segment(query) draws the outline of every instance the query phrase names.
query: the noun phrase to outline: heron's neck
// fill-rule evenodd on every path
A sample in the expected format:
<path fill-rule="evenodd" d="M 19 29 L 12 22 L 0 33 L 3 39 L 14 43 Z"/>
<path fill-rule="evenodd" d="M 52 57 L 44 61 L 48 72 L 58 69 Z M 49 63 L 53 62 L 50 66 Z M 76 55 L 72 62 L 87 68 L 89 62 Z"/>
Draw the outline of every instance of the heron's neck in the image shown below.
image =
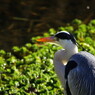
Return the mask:
<path fill-rule="evenodd" d="M 71 56 L 76 53 L 78 53 L 78 49 L 77 45 L 76 45 L 72 43 L 71 45 L 68 44 L 64 46 L 64 48 L 68 55 L 69 54 Z"/>
<path fill-rule="evenodd" d="M 64 40 L 60 42 L 63 48 L 65 49 L 66 53 L 70 55 L 71 56 L 76 53 L 78 53 L 78 48 L 76 44 L 75 44 L 70 40 Z"/>
<path fill-rule="evenodd" d="M 68 42 L 70 43 L 64 44 L 63 48 L 66 49 L 64 51 L 64 55 L 62 56 L 65 56 L 61 59 L 63 62 L 63 64 L 67 64 L 68 61 L 71 56 L 77 53 L 78 53 L 78 49 L 77 45 L 74 44 L 74 43 Z"/>
<path fill-rule="evenodd" d="M 60 50 L 55 53 L 54 60 L 55 62 L 53 63 L 57 63 L 58 66 L 58 63 L 66 65 L 70 57 L 75 54 L 78 53 L 78 49 L 77 45 L 71 44 L 73 45 L 68 45 L 70 44 L 66 45 L 67 46 L 63 48 L 65 49 Z"/>

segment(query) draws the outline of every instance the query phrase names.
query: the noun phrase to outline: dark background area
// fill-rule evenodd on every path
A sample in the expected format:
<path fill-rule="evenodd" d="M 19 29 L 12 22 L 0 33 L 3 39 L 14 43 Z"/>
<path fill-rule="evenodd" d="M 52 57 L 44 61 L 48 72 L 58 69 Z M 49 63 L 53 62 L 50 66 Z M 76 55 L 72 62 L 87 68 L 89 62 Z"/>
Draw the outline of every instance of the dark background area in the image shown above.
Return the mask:
<path fill-rule="evenodd" d="M 59 26 L 63 26 L 67 23 L 70 23 L 73 19 L 77 18 L 82 20 L 84 23 L 88 23 L 90 20 L 95 18 L 95 0 L 0 0 L 0 49 L 5 49 L 3 50 L 10 51 L 13 45 L 14 46 L 21 46 L 30 41 L 30 38 L 34 36 L 41 35 L 44 33 L 42 32 L 48 32 L 49 28 L 53 28 L 57 29 Z"/>

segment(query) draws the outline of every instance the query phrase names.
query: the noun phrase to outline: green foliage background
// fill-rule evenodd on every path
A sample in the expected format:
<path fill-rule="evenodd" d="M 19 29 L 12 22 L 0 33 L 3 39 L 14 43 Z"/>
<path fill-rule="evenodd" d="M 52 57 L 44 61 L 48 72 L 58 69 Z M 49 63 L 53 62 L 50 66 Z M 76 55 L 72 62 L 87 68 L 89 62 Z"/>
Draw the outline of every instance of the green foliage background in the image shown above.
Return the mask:
<path fill-rule="evenodd" d="M 85 50 L 95 55 L 95 49 L 94 51 L 95 45 L 95 20 L 92 20 L 86 25 L 81 21 L 77 19 L 75 19 L 75 20 L 63 27 L 63 26 L 58 28 L 58 30 L 54 30 L 53 28 L 48 31 L 48 33 L 44 33 L 44 35 L 43 36 L 33 37 L 31 43 L 27 43 L 25 46 L 21 47 L 14 46 L 12 49 L 12 52 L 5 52 L 4 50 L 0 50 L 0 95 L 64 95 L 63 92 L 63 90 L 59 81 L 54 71 L 54 67 L 53 62 L 54 53 L 58 50 L 63 48 L 52 44 L 47 43 L 43 45 L 39 44 L 37 44 L 35 40 L 41 37 L 45 37 L 50 36 L 54 34 L 58 31 L 66 30 L 67 31 L 71 32 L 76 38 L 78 43 L 79 51 L 84 50 Z"/>

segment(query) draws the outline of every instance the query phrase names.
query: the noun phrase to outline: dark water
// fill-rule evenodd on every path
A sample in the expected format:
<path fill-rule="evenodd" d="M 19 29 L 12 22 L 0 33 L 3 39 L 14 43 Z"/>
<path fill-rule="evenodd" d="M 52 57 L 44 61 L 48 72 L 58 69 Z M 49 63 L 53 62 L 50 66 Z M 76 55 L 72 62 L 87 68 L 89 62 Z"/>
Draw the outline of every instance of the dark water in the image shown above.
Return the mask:
<path fill-rule="evenodd" d="M 0 31 L 0 49 L 3 49 L 7 51 L 11 51 L 11 48 L 14 46 L 22 46 L 29 42 L 31 42 L 31 38 L 38 35 L 42 35 L 42 33 L 34 32 L 35 31 L 27 32 L 26 29 L 14 29 L 10 30 L 2 29 L 4 30 Z"/>
<path fill-rule="evenodd" d="M 31 37 L 39 35 L 41 35 L 45 32 L 48 32 L 49 28 L 53 28 L 57 29 L 59 26 L 63 26 L 67 23 L 70 23 L 73 19 L 77 18 L 82 20 L 82 21 L 86 23 L 93 18 L 95 18 L 95 1 L 93 0 L 72 0 L 39 0 L 41 1 L 37 0 L 2 0 L 0 2 L 0 49 L 3 49 L 7 51 L 10 51 L 13 46 L 23 46 L 25 43 L 30 42 Z"/>

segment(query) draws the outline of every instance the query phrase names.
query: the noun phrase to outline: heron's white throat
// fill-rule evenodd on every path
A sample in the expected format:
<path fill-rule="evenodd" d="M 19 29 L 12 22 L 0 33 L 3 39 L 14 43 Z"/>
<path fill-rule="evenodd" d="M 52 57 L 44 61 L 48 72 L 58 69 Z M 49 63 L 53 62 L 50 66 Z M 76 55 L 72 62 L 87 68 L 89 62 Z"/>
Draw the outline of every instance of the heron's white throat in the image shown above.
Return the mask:
<path fill-rule="evenodd" d="M 60 50 L 55 53 L 55 58 L 53 59 L 58 60 L 60 60 L 60 64 L 61 62 L 65 65 L 66 65 L 70 57 L 75 54 L 78 53 L 78 48 L 76 44 L 75 44 L 70 40 L 64 40 L 60 39 L 58 42 L 58 44 L 60 44 L 64 49 L 65 50 Z"/>
<path fill-rule="evenodd" d="M 76 44 L 75 44 L 70 40 L 64 40 L 60 39 L 59 42 L 59 43 L 65 50 L 66 51 L 73 54 L 78 53 L 78 48 Z"/>

